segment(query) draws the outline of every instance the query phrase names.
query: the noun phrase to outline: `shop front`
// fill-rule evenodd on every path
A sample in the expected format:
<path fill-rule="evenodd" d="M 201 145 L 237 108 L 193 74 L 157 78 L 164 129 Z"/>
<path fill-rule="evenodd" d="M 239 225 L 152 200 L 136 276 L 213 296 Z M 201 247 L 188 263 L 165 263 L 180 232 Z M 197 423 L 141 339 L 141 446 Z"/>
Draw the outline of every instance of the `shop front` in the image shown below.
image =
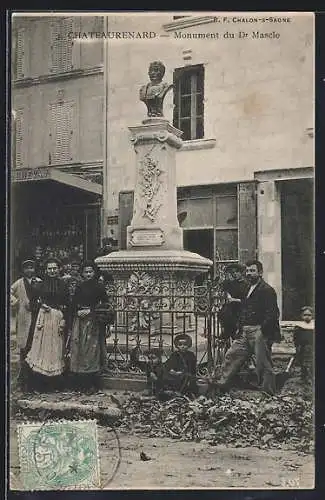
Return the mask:
<path fill-rule="evenodd" d="M 47 257 L 52 256 L 60 259 L 73 258 L 81 260 L 95 257 L 100 244 L 100 216 L 102 192 L 102 186 L 70 174 L 65 173 L 53 168 L 40 168 L 38 169 L 21 169 L 12 171 L 11 208 L 11 232 L 10 236 L 11 248 L 11 258 L 13 278 L 19 273 L 21 260 L 28 257 L 34 257 L 41 264 Z"/>
<path fill-rule="evenodd" d="M 218 276 L 221 266 L 234 262 L 243 262 L 256 257 L 257 246 L 256 209 L 256 182 L 244 182 L 243 183 L 185 187 L 178 187 L 177 192 L 177 199 L 178 217 L 180 225 L 183 229 L 183 239 L 184 249 L 197 253 L 213 261 L 213 275 Z M 119 217 L 120 249 L 126 249 L 126 227 L 131 223 L 133 211 L 133 191 L 121 191 L 119 195 Z"/>

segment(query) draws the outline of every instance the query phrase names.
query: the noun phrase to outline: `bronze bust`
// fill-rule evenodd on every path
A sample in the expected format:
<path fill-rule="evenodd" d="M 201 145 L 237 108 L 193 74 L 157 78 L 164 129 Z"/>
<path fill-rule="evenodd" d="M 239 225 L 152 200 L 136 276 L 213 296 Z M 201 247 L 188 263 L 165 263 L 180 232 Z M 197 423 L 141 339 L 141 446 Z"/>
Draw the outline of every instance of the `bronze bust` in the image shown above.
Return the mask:
<path fill-rule="evenodd" d="M 148 73 L 150 80 L 148 84 L 141 86 L 140 91 L 140 100 L 146 104 L 147 108 L 147 117 L 163 117 L 163 102 L 165 97 L 167 93 L 173 86 L 173 84 L 169 84 L 165 82 L 161 82 L 165 73 L 165 68 L 164 64 L 160 61 L 155 61 L 150 63 Z"/>

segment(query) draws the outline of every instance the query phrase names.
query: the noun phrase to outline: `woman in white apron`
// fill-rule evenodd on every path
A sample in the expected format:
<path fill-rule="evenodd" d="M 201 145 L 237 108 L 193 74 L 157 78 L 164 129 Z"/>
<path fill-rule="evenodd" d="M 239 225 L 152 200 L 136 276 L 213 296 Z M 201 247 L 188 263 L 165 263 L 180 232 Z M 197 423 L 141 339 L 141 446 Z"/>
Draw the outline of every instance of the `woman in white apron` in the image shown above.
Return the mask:
<path fill-rule="evenodd" d="M 67 286 L 59 277 L 59 261 L 51 257 L 45 264 L 45 276 L 43 282 L 37 287 L 37 305 L 32 324 L 26 350 L 27 354 L 25 359 L 30 368 L 35 375 L 34 379 L 38 389 L 43 390 L 55 389 L 60 387 L 61 380 L 60 376 L 63 374 L 65 367 L 65 321 L 69 299 Z"/>

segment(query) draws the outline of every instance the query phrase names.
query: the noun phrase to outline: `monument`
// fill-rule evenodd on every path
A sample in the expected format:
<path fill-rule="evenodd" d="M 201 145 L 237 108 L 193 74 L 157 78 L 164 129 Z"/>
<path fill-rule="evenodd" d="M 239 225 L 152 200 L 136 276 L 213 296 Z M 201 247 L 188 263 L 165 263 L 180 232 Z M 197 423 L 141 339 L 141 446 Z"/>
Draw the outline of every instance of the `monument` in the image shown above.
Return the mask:
<path fill-rule="evenodd" d="M 135 153 L 136 181 L 134 196 L 133 218 L 127 230 L 127 249 L 114 252 L 96 259 L 96 263 L 101 270 L 107 271 L 113 276 L 117 295 L 117 317 L 116 332 L 134 331 L 139 337 L 139 333 L 152 335 L 158 330 L 172 336 L 178 332 L 180 327 L 174 319 L 174 310 L 185 314 L 187 310 L 193 310 L 194 282 L 197 275 L 208 271 L 213 262 L 197 254 L 184 250 L 182 232 L 177 216 L 176 151 L 182 147 L 181 131 L 172 126 L 163 114 L 163 102 L 167 93 L 173 86 L 162 81 L 165 71 L 164 63 L 155 60 L 149 67 L 150 82 L 140 87 L 140 100 L 144 102 L 147 108 L 147 116 L 140 125 L 129 128 Z M 126 320 L 122 310 L 128 310 L 130 302 L 132 296 L 135 313 L 132 321 Z M 190 328 L 190 322 L 181 321 L 183 331 Z M 155 303 L 155 314 L 145 313 Z M 161 311 L 157 305 L 161 303 Z"/>

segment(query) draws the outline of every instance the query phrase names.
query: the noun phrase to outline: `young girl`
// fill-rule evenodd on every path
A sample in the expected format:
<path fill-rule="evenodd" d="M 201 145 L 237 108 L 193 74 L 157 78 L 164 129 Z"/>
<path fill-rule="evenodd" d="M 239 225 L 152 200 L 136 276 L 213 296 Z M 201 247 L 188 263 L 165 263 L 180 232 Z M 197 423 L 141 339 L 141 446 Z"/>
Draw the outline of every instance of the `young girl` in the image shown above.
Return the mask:
<path fill-rule="evenodd" d="M 301 310 L 301 321 L 296 322 L 293 335 L 294 343 L 296 348 L 297 360 L 301 368 L 301 377 L 303 382 L 306 383 L 312 382 L 313 378 L 314 335 L 314 324 L 312 307 L 304 306 Z"/>

